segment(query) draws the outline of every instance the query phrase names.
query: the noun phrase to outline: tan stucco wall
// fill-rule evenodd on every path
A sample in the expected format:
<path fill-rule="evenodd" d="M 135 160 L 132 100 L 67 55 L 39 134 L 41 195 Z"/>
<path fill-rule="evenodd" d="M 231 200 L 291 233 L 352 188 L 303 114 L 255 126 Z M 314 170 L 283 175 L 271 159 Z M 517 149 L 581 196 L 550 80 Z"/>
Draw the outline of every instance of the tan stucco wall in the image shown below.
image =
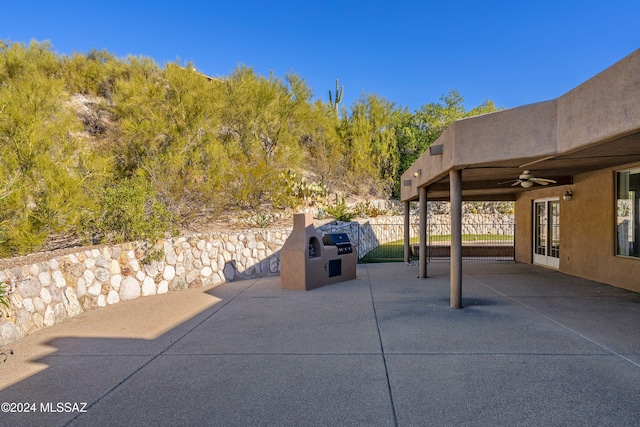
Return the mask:
<path fill-rule="evenodd" d="M 636 51 L 564 95 L 558 98 L 558 152 L 570 151 L 576 148 L 623 135 L 640 127 L 640 85 L 637 72 L 640 68 L 640 53 Z"/>
<path fill-rule="evenodd" d="M 517 198 L 515 208 L 516 234 L 516 261 L 532 263 L 532 203 L 535 199 L 560 196 L 560 272 L 604 283 L 640 293 L 640 259 L 615 256 L 615 211 L 614 207 L 615 177 L 614 168 L 574 176 L 574 185 L 560 187 L 548 188 L 523 193 Z M 567 189 L 573 190 L 573 199 L 569 202 L 564 202 L 561 197 Z"/>
<path fill-rule="evenodd" d="M 436 181 L 447 175 L 449 170 L 462 168 L 466 165 L 508 160 L 515 158 L 526 159 L 549 155 L 555 153 L 556 146 L 557 112 L 556 100 L 552 100 L 456 121 L 438 138 L 434 144 L 443 146 L 443 154 L 431 156 L 428 149 L 402 176 L 401 200 L 405 201 L 417 197 L 419 187 Z M 410 186 L 404 185 L 404 181 L 411 182 Z M 416 178 L 414 172 L 422 171 Z"/>
<path fill-rule="evenodd" d="M 455 127 L 454 162 L 458 166 L 472 165 L 518 158 L 546 156 L 555 153 L 556 149 L 557 109 L 556 101 L 552 100 L 510 109 L 494 113 L 456 121 L 451 127 Z"/>
<path fill-rule="evenodd" d="M 442 134 L 435 143 L 437 145 L 442 144 L 444 148 L 442 155 L 431 156 L 428 149 L 402 176 L 401 200 L 405 201 L 417 196 L 419 187 L 423 186 L 428 180 L 436 180 L 448 174 L 449 169 L 453 167 L 454 161 L 452 148 L 455 140 L 455 127 L 450 125 Z M 410 186 L 405 186 L 405 181 L 412 181 Z M 420 172 L 418 176 L 415 175 Z"/>

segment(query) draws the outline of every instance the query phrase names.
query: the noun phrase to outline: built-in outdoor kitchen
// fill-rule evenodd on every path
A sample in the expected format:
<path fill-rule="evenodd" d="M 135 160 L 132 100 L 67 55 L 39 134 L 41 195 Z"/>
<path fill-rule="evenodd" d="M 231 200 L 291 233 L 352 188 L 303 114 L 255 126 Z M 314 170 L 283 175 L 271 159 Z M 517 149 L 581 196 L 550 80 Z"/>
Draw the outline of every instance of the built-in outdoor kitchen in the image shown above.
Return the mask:
<path fill-rule="evenodd" d="M 357 255 L 355 246 L 351 243 L 347 233 L 330 233 L 320 236 L 314 226 L 311 214 L 295 214 L 293 230 L 281 249 L 281 260 L 280 275 L 282 288 L 298 290 L 308 290 L 356 278 Z"/>

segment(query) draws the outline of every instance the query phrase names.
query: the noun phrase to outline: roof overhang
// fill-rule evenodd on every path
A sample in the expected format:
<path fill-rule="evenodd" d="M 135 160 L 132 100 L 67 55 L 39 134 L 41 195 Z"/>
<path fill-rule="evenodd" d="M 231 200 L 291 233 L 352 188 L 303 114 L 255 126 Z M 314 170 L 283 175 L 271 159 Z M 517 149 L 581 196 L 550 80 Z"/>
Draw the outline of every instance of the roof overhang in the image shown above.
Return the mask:
<path fill-rule="evenodd" d="M 402 200 L 417 200 L 419 188 L 426 187 L 428 200 L 449 200 L 449 170 L 462 170 L 462 200 L 515 200 L 519 192 L 541 188 L 536 184 L 529 188 L 510 185 L 526 169 L 536 177 L 553 179 L 558 182 L 549 186 L 571 184 L 573 176 L 581 173 L 640 162 L 640 49 L 558 99 L 456 121 L 434 142 L 435 149 L 426 151 L 402 176 Z"/>

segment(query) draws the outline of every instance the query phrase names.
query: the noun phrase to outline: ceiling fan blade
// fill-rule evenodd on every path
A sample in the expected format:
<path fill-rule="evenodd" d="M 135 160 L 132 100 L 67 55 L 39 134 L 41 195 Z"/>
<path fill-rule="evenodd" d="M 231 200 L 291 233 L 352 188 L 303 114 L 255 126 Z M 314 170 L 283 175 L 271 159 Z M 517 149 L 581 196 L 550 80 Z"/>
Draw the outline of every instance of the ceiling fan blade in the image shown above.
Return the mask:
<path fill-rule="evenodd" d="M 511 185 L 512 187 L 520 185 L 523 181 L 519 180 L 517 180 Z"/>
<path fill-rule="evenodd" d="M 502 185 L 516 182 L 519 180 L 508 180 L 510 181 L 500 182 L 496 185 Z"/>
<path fill-rule="evenodd" d="M 531 178 L 530 180 L 534 182 L 539 183 L 545 185 L 549 183 L 556 183 L 556 181 L 551 179 L 539 178 Z"/>

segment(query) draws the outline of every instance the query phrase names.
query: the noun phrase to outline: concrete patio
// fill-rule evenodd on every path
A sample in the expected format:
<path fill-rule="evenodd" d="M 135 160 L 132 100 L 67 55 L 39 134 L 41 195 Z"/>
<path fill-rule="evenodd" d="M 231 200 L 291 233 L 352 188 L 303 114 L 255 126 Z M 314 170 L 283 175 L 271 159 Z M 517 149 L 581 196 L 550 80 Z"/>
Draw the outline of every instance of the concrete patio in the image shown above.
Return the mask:
<path fill-rule="evenodd" d="M 321 426 L 521 425 L 610 426 L 640 425 L 640 295 L 526 264 L 494 261 L 470 261 L 463 264 L 463 309 L 449 309 L 448 262 L 429 263 L 427 279 L 416 279 L 418 267 L 398 263 L 358 265 L 357 279 L 305 292 L 280 289 L 278 276 L 137 299 L 83 314 L 7 346 L 14 351 L 0 367 L 0 402 L 14 402 L 13 410 L 28 402 L 31 413 L 0 412 L 0 426 L 210 425 Z"/>

